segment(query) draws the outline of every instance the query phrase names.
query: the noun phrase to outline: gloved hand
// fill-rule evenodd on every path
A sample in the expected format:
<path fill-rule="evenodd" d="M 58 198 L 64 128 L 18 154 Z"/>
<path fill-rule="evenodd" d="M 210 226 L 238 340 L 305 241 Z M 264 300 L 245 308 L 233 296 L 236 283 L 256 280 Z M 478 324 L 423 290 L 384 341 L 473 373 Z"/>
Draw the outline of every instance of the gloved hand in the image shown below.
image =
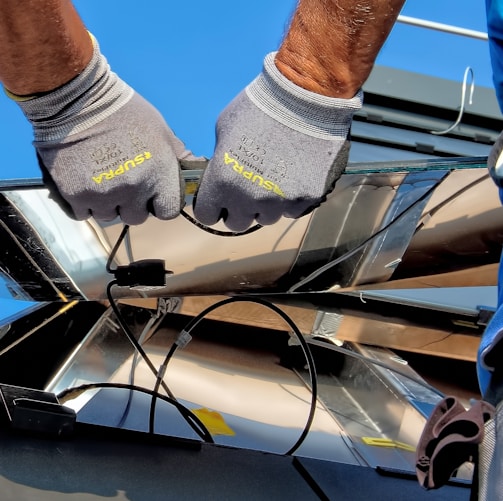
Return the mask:
<path fill-rule="evenodd" d="M 222 217 L 227 227 L 234 231 L 241 231 L 249 227 L 254 220 L 263 225 L 274 224 L 281 216 L 297 218 L 309 212 L 323 202 L 346 166 L 349 152 L 348 136 L 353 114 L 362 107 L 362 92 L 351 99 L 329 98 L 300 88 L 281 74 L 274 64 L 275 52 L 265 58 L 263 72 L 235 98 L 219 117 L 216 130 L 217 143 L 214 155 L 203 175 L 194 204 L 194 214 L 202 224 L 213 225 Z"/>
<path fill-rule="evenodd" d="M 92 216 L 100 220 L 112 220 L 119 215 L 126 224 L 139 224 L 146 220 L 150 212 L 160 219 L 170 219 L 177 216 L 184 204 L 183 187 L 178 161 L 193 157 L 166 124 L 158 111 L 111 71 L 104 56 L 100 54 L 98 43 L 94 40 L 94 53 L 91 61 L 82 73 L 62 87 L 43 95 L 26 99 L 14 97 L 33 126 L 34 144 L 45 179 L 50 188 L 56 188 L 58 193 L 69 205 L 75 219 L 82 220 Z"/>

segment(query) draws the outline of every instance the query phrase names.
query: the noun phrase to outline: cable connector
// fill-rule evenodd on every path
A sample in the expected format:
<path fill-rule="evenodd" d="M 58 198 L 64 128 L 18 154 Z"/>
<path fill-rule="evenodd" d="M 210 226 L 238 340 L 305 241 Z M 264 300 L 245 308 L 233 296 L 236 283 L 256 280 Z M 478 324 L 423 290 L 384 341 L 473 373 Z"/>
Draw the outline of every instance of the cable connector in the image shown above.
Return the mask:
<path fill-rule="evenodd" d="M 182 349 L 186 347 L 188 343 L 192 340 L 192 337 L 189 332 L 184 329 L 184 330 L 181 331 L 176 340 L 175 343 L 178 347 L 178 348 Z"/>
<path fill-rule="evenodd" d="M 165 270 L 165 260 L 150 259 L 133 262 L 126 266 L 119 266 L 111 271 L 115 276 L 117 286 L 166 286 L 166 275 L 172 273 L 172 272 Z"/>

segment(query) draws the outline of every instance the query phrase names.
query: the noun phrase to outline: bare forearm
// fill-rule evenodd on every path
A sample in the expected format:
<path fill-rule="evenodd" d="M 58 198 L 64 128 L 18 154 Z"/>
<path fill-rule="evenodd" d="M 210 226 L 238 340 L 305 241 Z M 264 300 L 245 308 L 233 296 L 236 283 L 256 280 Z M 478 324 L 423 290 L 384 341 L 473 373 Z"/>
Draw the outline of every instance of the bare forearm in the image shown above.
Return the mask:
<path fill-rule="evenodd" d="M 0 0 L 0 80 L 7 89 L 18 95 L 27 95 L 49 91 L 69 81 L 83 70 L 92 57 L 92 42 L 80 18 L 69 0 Z"/>
<path fill-rule="evenodd" d="M 276 57 L 276 66 L 285 76 L 298 85 L 308 90 L 332 97 L 352 98 L 369 76 L 378 53 L 390 32 L 405 0 L 300 0 L 289 29 Z"/>

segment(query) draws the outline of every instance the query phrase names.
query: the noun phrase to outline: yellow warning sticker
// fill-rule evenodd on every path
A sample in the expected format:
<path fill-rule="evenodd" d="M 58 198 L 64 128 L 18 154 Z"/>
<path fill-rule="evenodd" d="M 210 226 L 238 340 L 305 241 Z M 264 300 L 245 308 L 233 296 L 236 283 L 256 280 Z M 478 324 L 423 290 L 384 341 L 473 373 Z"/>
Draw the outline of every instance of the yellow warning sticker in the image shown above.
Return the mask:
<path fill-rule="evenodd" d="M 199 409 L 191 410 L 203 423 L 209 431 L 211 435 L 221 435 L 234 436 L 235 432 L 227 425 L 222 415 L 215 411 L 210 410 L 206 408 Z"/>

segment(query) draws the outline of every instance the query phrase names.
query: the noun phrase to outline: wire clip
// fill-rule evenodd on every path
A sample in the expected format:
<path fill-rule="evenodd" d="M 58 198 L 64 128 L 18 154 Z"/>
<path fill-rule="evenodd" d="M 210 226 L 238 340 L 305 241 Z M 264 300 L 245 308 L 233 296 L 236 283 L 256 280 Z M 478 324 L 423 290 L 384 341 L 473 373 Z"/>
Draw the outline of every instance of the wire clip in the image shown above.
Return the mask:
<path fill-rule="evenodd" d="M 192 337 L 189 332 L 184 329 L 185 330 L 182 330 L 178 336 L 178 337 L 175 342 L 176 345 L 181 349 L 185 348 L 187 345 L 192 339 Z"/>

